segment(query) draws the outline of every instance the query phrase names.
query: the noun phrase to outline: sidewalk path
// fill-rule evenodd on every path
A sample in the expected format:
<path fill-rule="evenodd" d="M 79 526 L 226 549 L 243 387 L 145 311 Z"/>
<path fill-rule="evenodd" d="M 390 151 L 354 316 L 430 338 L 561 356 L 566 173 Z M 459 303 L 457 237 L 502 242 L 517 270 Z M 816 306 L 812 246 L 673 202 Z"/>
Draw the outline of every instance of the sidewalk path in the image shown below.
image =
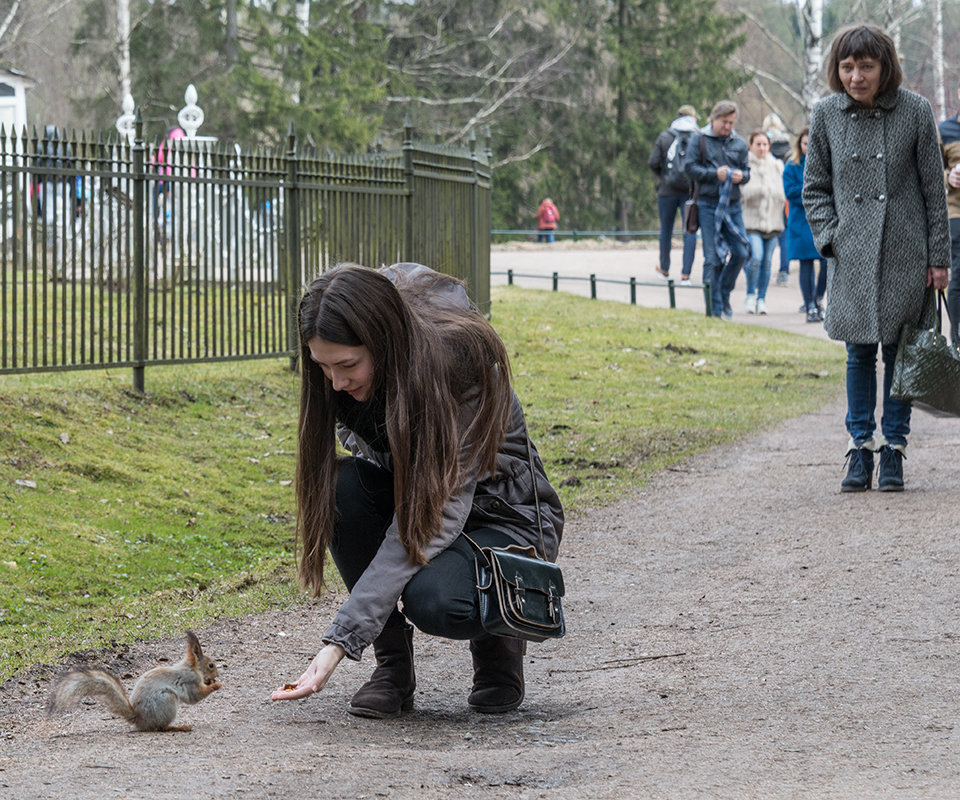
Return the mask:
<path fill-rule="evenodd" d="M 200 633 L 206 651 L 220 660 L 224 688 L 207 701 L 182 710 L 180 721 L 195 726 L 191 734 L 136 734 L 96 706 L 55 721 L 42 718 L 45 674 L 25 676 L 0 687 L 0 797 L 20 800 L 130 798 L 313 798 L 627 800 L 656 797 L 713 800 L 952 798 L 960 796 L 960 475 L 960 427 L 957 420 L 915 412 L 903 494 L 841 495 L 843 403 L 839 399 L 814 412 L 665 470 L 628 498 L 569 520 L 560 559 L 567 585 L 567 638 L 528 649 L 527 699 L 518 712 L 489 717 L 468 712 L 469 658 L 465 644 L 416 635 L 418 690 L 414 714 L 389 722 L 349 717 L 344 706 L 371 669 L 372 659 L 343 664 L 322 694 L 299 703 L 269 704 L 269 689 L 299 674 L 314 653 L 338 597 L 326 597 L 314 608 L 287 610 L 222 622 Z M 180 648 L 179 642 L 147 642 L 96 656 L 126 679 Z"/>
<path fill-rule="evenodd" d="M 505 272 L 510 269 L 519 274 L 543 276 L 536 278 L 515 278 L 514 285 L 551 290 L 550 276 L 556 271 L 560 277 L 559 290 L 590 297 L 590 282 L 583 280 L 564 280 L 564 277 L 588 278 L 591 272 L 599 277 L 627 282 L 623 285 L 597 282 L 597 298 L 630 302 L 629 283 L 631 276 L 637 280 L 637 304 L 649 307 L 669 307 L 669 295 L 666 282 L 659 278 L 655 270 L 659 260 L 659 252 L 654 243 L 645 242 L 604 247 L 588 242 L 558 242 L 551 245 L 525 243 L 495 246 L 491 253 L 491 272 Z M 773 277 L 766 296 L 769 313 L 765 316 L 744 313 L 745 279 L 741 273 L 731 299 L 735 322 L 767 326 L 827 339 L 822 324 L 808 323 L 799 310 L 802 300 L 797 277 L 797 263 L 793 262 L 788 286 L 777 286 Z M 676 294 L 677 308 L 705 313 L 703 288 L 680 287 L 681 250 L 674 249 L 671 273 L 677 285 Z M 702 256 L 699 245 L 691 278 L 699 285 L 702 280 Z M 498 274 L 491 277 L 491 285 L 505 285 L 508 277 Z"/>

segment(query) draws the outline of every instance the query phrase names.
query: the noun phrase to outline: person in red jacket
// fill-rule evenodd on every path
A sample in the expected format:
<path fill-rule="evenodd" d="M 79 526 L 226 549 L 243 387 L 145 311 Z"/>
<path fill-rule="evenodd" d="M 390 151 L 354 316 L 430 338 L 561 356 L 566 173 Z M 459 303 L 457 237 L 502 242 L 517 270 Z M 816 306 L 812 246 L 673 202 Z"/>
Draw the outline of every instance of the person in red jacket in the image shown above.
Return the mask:
<path fill-rule="evenodd" d="M 557 222 L 559 218 L 559 214 L 557 208 L 551 198 L 547 197 L 541 203 L 538 208 L 536 216 L 538 233 L 537 241 L 551 243 L 554 241 L 554 232 L 557 227 Z"/>

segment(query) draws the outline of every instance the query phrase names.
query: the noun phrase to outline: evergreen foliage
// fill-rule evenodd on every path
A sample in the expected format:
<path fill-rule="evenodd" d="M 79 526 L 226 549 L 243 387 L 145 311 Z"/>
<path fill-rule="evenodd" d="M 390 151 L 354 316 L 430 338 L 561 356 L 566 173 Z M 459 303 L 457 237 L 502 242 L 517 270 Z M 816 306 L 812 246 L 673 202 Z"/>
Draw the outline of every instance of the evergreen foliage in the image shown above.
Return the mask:
<path fill-rule="evenodd" d="M 400 145 L 405 115 L 409 115 L 419 135 L 462 144 L 468 134 L 491 131 L 495 166 L 494 227 L 530 227 L 538 202 L 549 193 L 560 206 L 563 227 L 604 228 L 655 224 L 655 193 L 646 161 L 655 138 L 683 102 L 705 110 L 730 92 L 742 78 L 727 65 L 738 44 L 740 20 L 718 13 L 715 0 L 549 0 L 533 5 L 522 0 L 311 0 L 306 28 L 290 3 L 271 0 L 131 0 L 133 95 L 141 109 L 148 137 L 160 136 L 176 119 L 186 85 L 194 83 L 207 121 L 201 132 L 242 143 L 280 145 L 291 122 L 303 140 L 341 153 L 369 148 L 379 136 L 387 148 Z M 114 6 L 106 0 L 89 0 L 75 47 L 79 67 L 99 79 L 81 82 L 76 102 L 108 131 L 119 109 Z"/>

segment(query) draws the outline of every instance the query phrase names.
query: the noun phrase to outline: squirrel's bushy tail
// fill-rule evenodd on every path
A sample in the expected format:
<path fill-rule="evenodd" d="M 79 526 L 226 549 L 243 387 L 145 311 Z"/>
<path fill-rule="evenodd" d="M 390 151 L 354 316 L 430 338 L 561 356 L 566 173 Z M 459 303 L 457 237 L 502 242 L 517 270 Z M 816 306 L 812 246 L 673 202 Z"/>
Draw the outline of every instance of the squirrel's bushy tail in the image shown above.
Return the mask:
<path fill-rule="evenodd" d="M 117 679 L 108 673 L 100 670 L 69 671 L 58 683 L 50 698 L 47 708 L 48 714 L 60 713 L 86 696 L 101 698 L 109 710 L 131 722 L 136 722 L 136 715 L 131 705 L 125 689 Z"/>

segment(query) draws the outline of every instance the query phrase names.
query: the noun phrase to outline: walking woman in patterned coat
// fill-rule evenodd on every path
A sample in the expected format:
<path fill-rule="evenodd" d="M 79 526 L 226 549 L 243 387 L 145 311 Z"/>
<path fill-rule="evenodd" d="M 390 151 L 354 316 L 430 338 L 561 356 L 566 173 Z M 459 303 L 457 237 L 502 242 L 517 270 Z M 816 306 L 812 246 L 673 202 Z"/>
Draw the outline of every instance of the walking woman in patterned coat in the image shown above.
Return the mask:
<path fill-rule="evenodd" d="M 889 36 L 874 26 L 862 25 L 843 29 L 834 40 L 827 64 L 827 77 L 833 93 L 817 103 L 812 113 L 802 197 L 818 251 L 829 260 L 828 293 L 825 328 L 831 338 L 846 342 L 848 471 L 840 486 L 844 493 L 871 489 L 875 453 L 879 452 L 878 489 L 886 492 L 903 490 L 903 462 L 910 426 L 911 404 L 890 398 L 890 386 L 900 332 L 905 323 L 919 326 L 928 288 L 947 288 L 950 242 L 942 163 L 935 120 L 928 100 L 901 87 L 902 74 L 894 44 Z M 876 433 L 877 355 L 879 345 L 883 363 L 881 432 Z"/>

